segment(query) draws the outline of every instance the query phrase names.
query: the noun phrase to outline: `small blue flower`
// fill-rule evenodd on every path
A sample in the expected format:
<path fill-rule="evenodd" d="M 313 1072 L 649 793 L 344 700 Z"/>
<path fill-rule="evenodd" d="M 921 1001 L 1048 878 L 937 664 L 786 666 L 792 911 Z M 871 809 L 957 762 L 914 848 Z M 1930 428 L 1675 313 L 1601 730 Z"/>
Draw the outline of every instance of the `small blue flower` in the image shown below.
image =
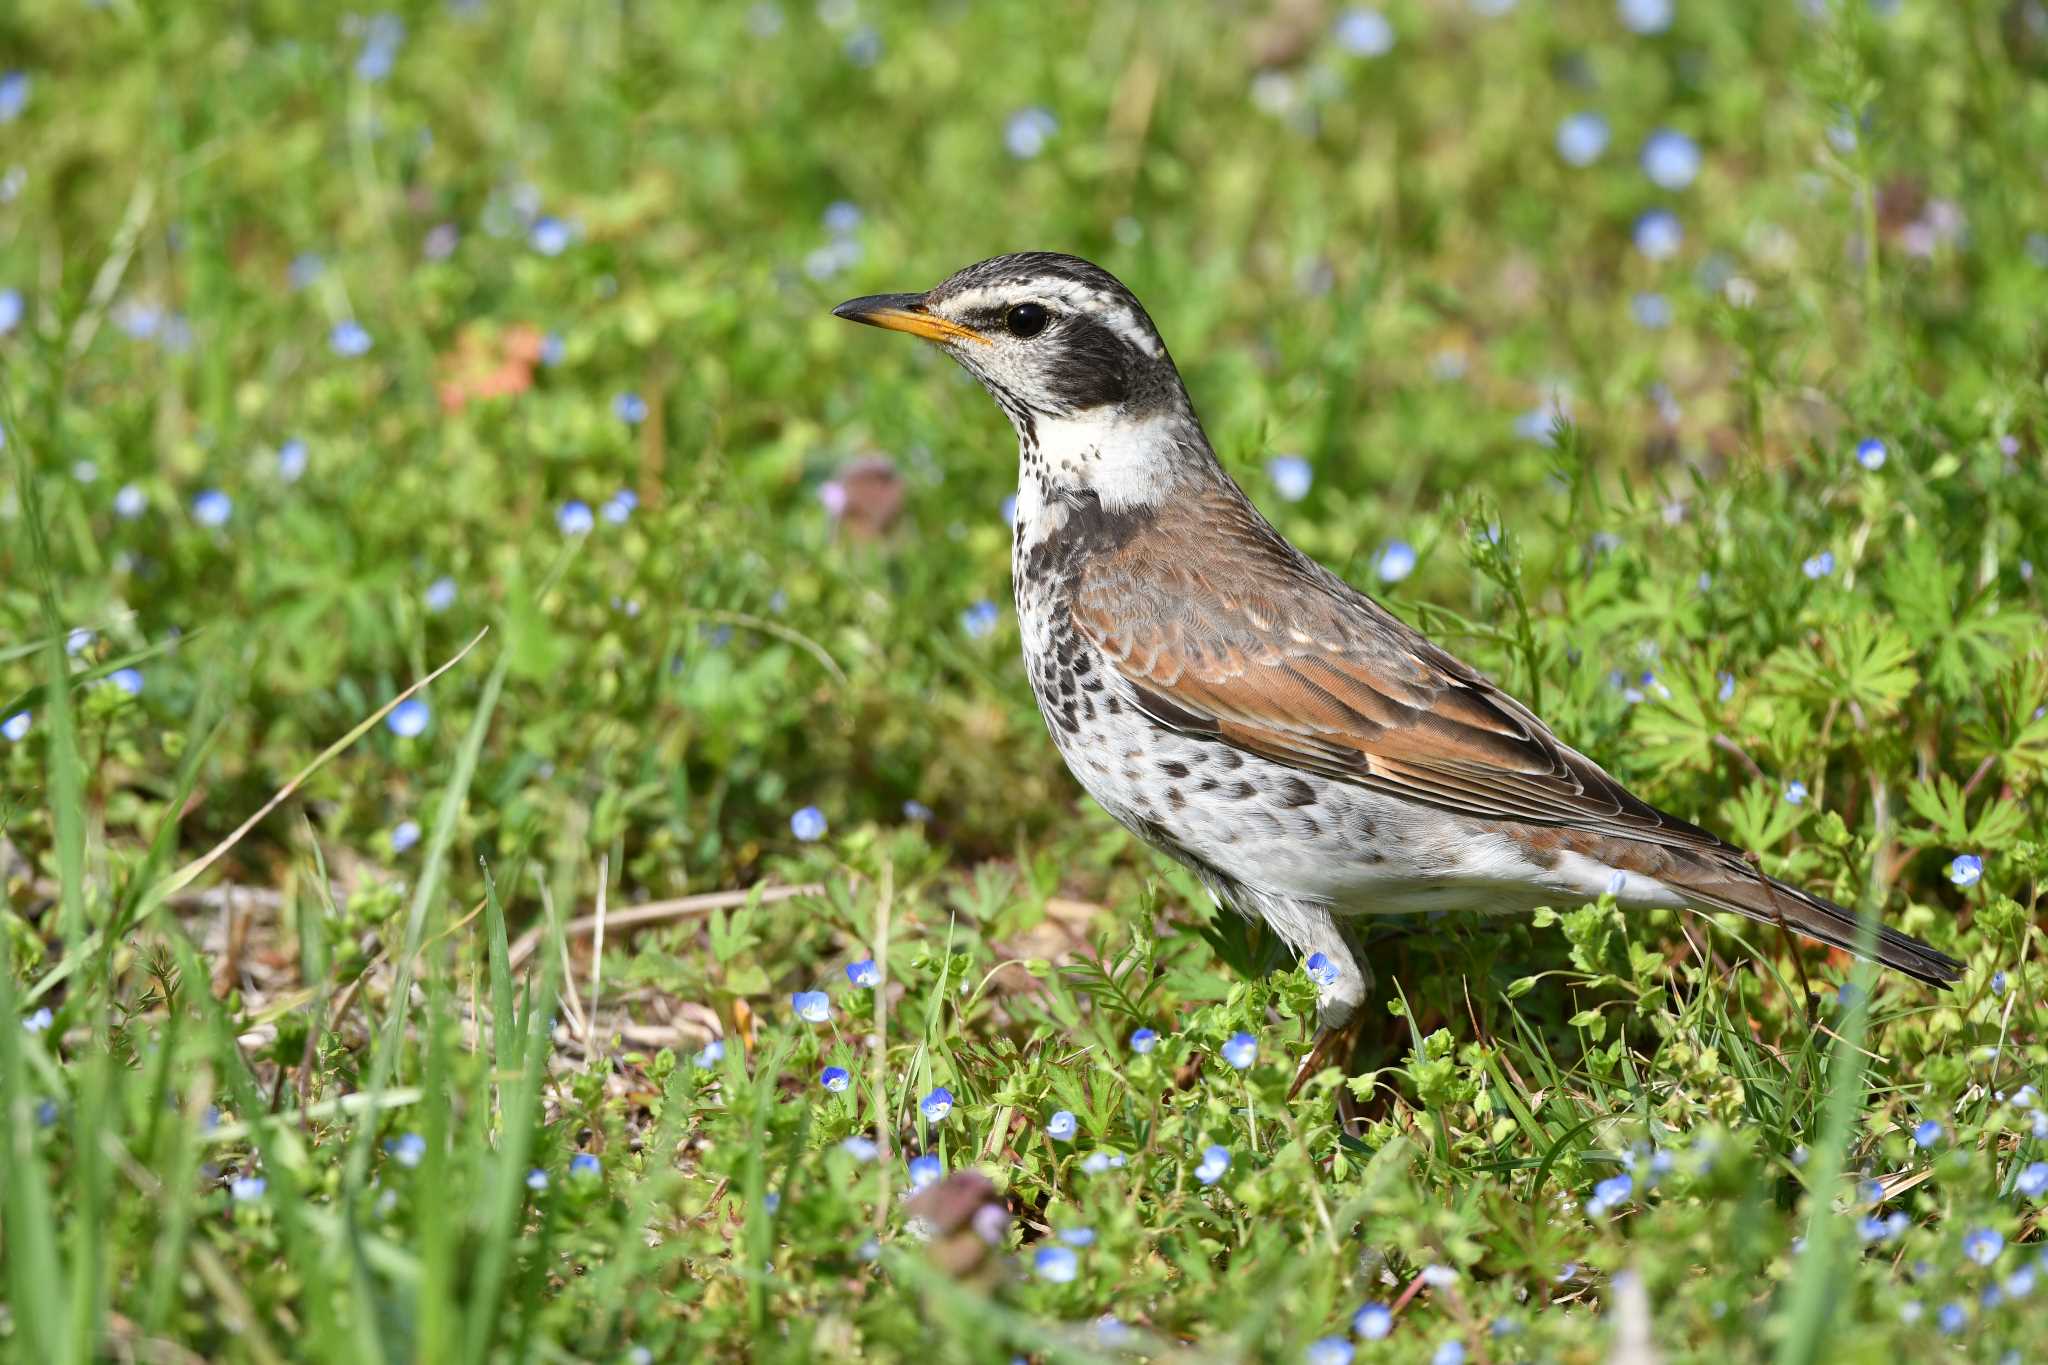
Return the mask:
<path fill-rule="evenodd" d="M 300 290 L 310 286 L 324 273 L 325 262 L 317 253 L 305 252 L 294 257 L 288 268 L 288 280 L 293 289 Z"/>
<path fill-rule="evenodd" d="M 1248 1069 L 1254 1064 L 1257 1054 L 1257 1040 L 1249 1033 L 1241 1031 L 1232 1036 L 1222 1047 L 1222 1056 L 1229 1065 L 1241 1071 Z"/>
<path fill-rule="evenodd" d="M 417 738 L 427 730 L 431 717 L 430 706 L 417 696 L 401 701 L 386 717 L 386 726 L 394 734 L 402 738 Z"/>
<path fill-rule="evenodd" d="M 1632 230 L 1633 241 L 1638 251 L 1651 261 L 1661 261 L 1676 255 L 1682 246 L 1684 235 L 1682 224 L 1674 213 L 1665 209 L 1655 209 L 1646 212 L 1637 219 Z"/>
<path fill-rule="evenodd" d="M 1381 1340 L 1390 1334 L 1393 1324 L 1392 1313 L 1386 1305 L 1379 1303 L 1368 1303 L 1357 1309 L 1352 1318 L 1352 1330 L 1358 1336 L 1367 1340 Z"/>
<path fill-rule="evenodd" d="M 372 349 L 373 339 L 366 329 L 353 319 L 348 319 L 334 325 L 329 334 L 330 349 L 338 355 L 347 358 L 360 357 Z"/>
<path fill-rule="evenodd" d="M 29 733 L 31 726 L 31 714 L 26 710 L 9 715 L 4 722 L 0 722 L 0 735 L 12 742 L 19 742 Z"/>
<path fill-rule="evenodd" d="M 19 117 L 25 108 L 31 91 L 31 79 L 26 72 L 19 70 L 10 70 L 0 74 L 0 124 L 8 123 Z"/>
<path fill-rule="evenodd" d="M 1045 1131 L 1048 1137 L 1059 1142 L 1069 1141 L 1077 1134 L 1077 1118 L 1071 1111 L 1059 1110 L 1050 1116 L 1045 1125 Z"/>
<path fill-rule="evenodd" d="M 858 988 L 871 989 L 879 985 L 881 978 L 878 965 L 874 959 L 868 958 L 846 965 L 845 974 L 852 985 Z"/>
<path fill-rule="evenodd" d="M 593 1154 L 579 1152 L 572 1157 L 568 1169 L 571 1177 L 596 1177 L 602 1174 L 601 1160 Z"/>
<path fill-rule="evenodd" d="M 2048 1162 L 2036 1161 L 2025 1167 L 2015 1179 L 2015 1189 L 2021 1194 L 2031 1198 L 2039 1195 L 2048 1190 Z"/>
<path fill-rule="evenodd" d="M 1389 584 L 1401 582 L 1412 573 L 1417 563 L 1416 552 L 1406 541 L 1395 540 L 1384 546 L 1375 558 L 1374 571 L 1381 582 Z"/>
<path fill-rule="evenodd" d="M 1013 493 L 1004 498 L 999 506 L 999 512 L 1006 526 L 1015 528 L 1017 517 L 1017 495 Z"/>
<path fill-rule="evenodd" d="M 423 595 L 423 603 L 429 612 L 438 613 L 445 610 L 455 603 L 458 593 L 457 585 L 453 577 L 443 576 L 436 579 L 428 586 Z"/>
<path fill-rule="evenodd" d="M 603 504 L 602 515 L 609 524 L 619 525 L 626 523 L 638 504 L 637 495 L 627 489 L 621 489 L 616 492 Z"/>
<path fill-rule="evenodd" d="M 595 522 L 594 514 L 588 504 L 580 500 L 570 500 L 559 507 L 556 518 L 559 530 L 565 535 L 576 536 L 587 534 L 594 528 Z"/>
<path fill-rule="evenodd" d="M 140 671 L 132 667 L 125 667 L 108 674 L 107 681 L 117 689 L 129 696 L 139 695 L 144 689 L 144 677 Z"/>
<path fill-rule="evenodd" d="M 1970 1231 L 1963 1239 L 1962 1248 L 1967 1258 L 1978 1265 L 1988 1267 L 1996 1261 L 2003 1250 L 2004 1240 L 2000 1233 L 1991 1228 L 1981 1227 Z"/>
<path fill-rule="evenodd" d="M 1608 122 L 1598 113 L 1581 111 L 1567 117 L 1556 127 L 1555 142 L 1557 152 L 1564 161 L 1573 167 L 1585 167 L 1598 160 L 1608 146 L 1610 135 Z"/>
<path fill-rule="evenodd" d="M 722 1062 L 726 1053 L 725 1042 L 721 1039 L 712 1039 L 692 1056 L 692 1064 L 697 1070 L 708 1070 Z"/>
<path fill-rule="evenodd" d="M 845 1092 L 850 1086 L 850 1074 L 844 1067 L 828 1066 L 821 1072 L 820 1083 L 827 1091 L 835 1093 Z"/>
<path fill-rule="evenodd" d="M 828 205 L 823 215 L 822 222 L 827 232 L 836 237 L 849 236 L 857 232 L 863 221 L 862 211 L 856 204 L 845 200 L 837 200 Z"/>
<path fill-rule="evenodd" d="M 1058 121 L 1051 112 L 1041 107 L 1034 106 L 1013 113 L 1006 122 L 1004 133 L 1004 146 L 1014 158 L 1021 160 L 1035 159 L 1058 130 Z"/>
<path fill-rule="evenodd" d="M 54 1020 L 50 1007 L 44 1006 L 37 1009 L 23 1019 L 23 1030 L 30 1034 L 39 1034 L 48 1030 L 52 1025 Z"/>
<path fill-rule="evenodd" d="M 772 1215 L 779 1210 L 781 1203 L 781 1195 L 774 1191 L 768 1191 L 763 1194 L 763 1207 L 766 1212 Z"/>
<path fill-rule="evenodd" d="M 791 998 L 793 1009 L 799 1019 L 810 1024 L 820 1024 L 828 1022 L 831 1017 L 831 1008 L 828 996 L 822 991 L 795 992 Z"/>
<path fill-rule="evenodd" d="M 390 835 L 390 845 L 394 853 L 402 854 L 417 844 L 421 836 L 421 828 L 415 820 L 405 819 L 393 828 Z"/>
<path fill-rule="evenodd" d="M 1431 1365 L 1463 1365 L 1466 1355 L 1465 1348 L 1461 1342 L 1454 1340 L 1441 1343 L 1431 1357 Z"/>
<path fill-rule="evenodd" d="M 403 21 L 391 13 L 381 13 L 372 17 L 364 27 L 362 44 L 353 67 L 355 75 L 365 82 L 376 83 L 386 78 L 394 66 L 397 53 L 404 40 L 406 30 Z"/>
<path fill-rule="evenodd" d="M 961 614 L 961 625 L 966 634 L 972 639 L 983 639 L 994 632 L 1000 620 L 1000 611 L 992 601 L 979 600 Z"/>
<path fill-rule="evenodd" d="M 1227 1149 L 1219 1145 L 1205 1147 L 1201 1161 L 1195 1168 L 1193 1173 L 1200 1183 L 1206 1186 L 1214 1185 L 1231 1168 L 1232 1156 Z"/>
<path fill-rule="evenodd" d="M 1995 971 L 1989 983 L 1990 990 L 1995 997 L 2002 997 L 2007 987 L 2007 979 L 2004 970 Z"/>
<path fill-rule="evenodd" d="M 647 403 L 636 393 L 628 391 L 619 393 L 613 401 L 614 416 L 627 425 L 636 425 L 645 420 L 648 415 Z"/>
<path fill-rule="evenodd" d="M 790 827 L 793 835 L 800 841 L 812 842 L 823 838 L 827 831 L 827 821 L 821 810 L 815 806 L 806 806 L 793 813 L 790 819 Z"/>
<path fill-rule="evenodd" d="M 1633 1193 L 1634 1185 L 1632 1177 L 1624 1173 L 1606 1178 L 1596 1184 L 1592 1198 L 1584 1205 L 1588 1217 L 1602 1217 L 1617 1205 L 1629 1199 Z"/>
<path fill-rule="evenodd" d="M 1086 1247 L 1094 1244 L 1098 1238 L 1094 1229 L 1089 1227 L 1073 1227 L 1062 1230 L 1057 1234 L 1060 1240 L 1068 1245 L 1078 1247 Z"/>
<path fill-rule="evenodd" d="M 1673 22 L 1675 7 L 1674 0 L 1618 0 L 1616 8 L 1622 23 L 1636 34 L 1648 36 L 1664 32 Z"/>
<path fill-rule="evenodd" d="M 1702 159 L 1700 150 L 1693 140 L 1682 133 L 1668 129 L 1659 129 L 1646 140 L 1641 152 L 1641 165 L 1647 177 L 1660 188 L 1671 191 L 1681 190 L 1691 184 L 1698 174 Z"/>
<path fill-rule="evenodd" d="M 409 1169 L 417 1168 L 426 1153 L 426 1140 L 418 1133 L 406 1133 L 397 1138 L 387 1140 L 383 1148 L 400 1165 Z"/>
<path fill-rule="evenodd" d="M 549 1187 L 550 1179 L 547 1172 L 541 1168 L 533 1168 L 528 1173 L 525 1180 L 526 1188 L 530 1191 L 537 1193 L 545 1192 Z"/>
<path fill-rule="evenodd" d="M 1284 454 L 1272 457 L 1267 463 L 1266 472 L 1278 496 L 1289 502 L 1298 502 L 1307 496 L 1313 484 L 1313 469 L 1307 460 L 1298 454 Z"/>
<path fill-rule="evenodd" d="M 1384 55 L 1395 47 L 1395 31 L 1387 18 L 1378 10 L 1354 7 L 1338 17 L 1334 32 L 1335 42 L 1341 50 L 1351 55 L 1370 58 Z"/>
<path fill-rule="evenodd" d="M 2036 1270 L 2030 1266 L 2022 1266 L 2006 1278 L 2002 1286 L 2006 1296 L 2011 1299 L 2020 1299 L 2028 1297 L 2036 1286 Z"/>
<path fill-rule="evenodd" d="M 1802 572 L 1807 578 L 1816 580 L 1832 575 L 1836 566 L 1836 561 L 1832 551 L 1828 550 L 1811 557 L 1802 562 Z"/>
<path fill-rule="evenodd" d="M 942 1121 L 950 1114 L 954 1101 L 951 1091 L 944 1087 L 937 1087 L 920 1101 L 920 1109 L 927 1121 L 934 1122 Z"/>
<path fill-rule="evenodd" d="M 194 499 L 192 505 L 192 514 L 195 521 L 204 527 L 217 528 L 226 525 L 232 514 L 233 506 L 231 498 L 219 489 L 202 490 Z"/>
<path fill-rule="evenodd" d="M 1123 1154 L 1101 1149 L 1097 1149 L 1082 1160 L 1081 1167 L 1083 1173 L 1091 1175 L 1100 1174 L 1109 1170 L 1123 1167 L 1127 1163 Z"/>
<path fill-rule="evenodd" d="M 935 819 L 935 814 L 929 807 L 918 801 L 911 799 L 904 802 L 902 806 L 902 814 L 906 819 L 918 824 L 927 824 Z"/>
<path fill-rule="evenodd" d="M 908 1164 L 908 1171 L 911 1189 L 915 1191 L 923 1189 L 939 1180 L 944 1175 L 944 1165 L 937 1155 L 926 1154 L 912 1159 Z"/>
<path fill-rule="evenodd" d="M 243 1175 L 230 1182 L 229 1191 L 234 1201 L 241 1203 L 254 1202 L 263 1196 L 268 1185 L 264 1177 L 252 1175 Z"/>
<path fill-rule="evenodd" d="M 1951 1301 L 1940 1309 L 1937 1315 L 1937 1322 L 1941 1331 L 1948 1335 L 1954 1335 L 1962 1331 L 1968 1320 L 1966 1308 L 1959 1302 Z"/>
<path fill-rule="evenodd" d="M 552 368 L 560 364 L 566 356 L 566 343 L 564 337 L 558 332 L 551 331 L 543 337 L 539 358 L 543 367 Z"/>
<path fill-rule="evenodd" d="M 74 657 L 82 653 L 91 646 L 95 638 L 94 632 L 89 629 L 81 627 L 72 630 L 66 635 L 65 648 L 67 655 Z"/>
<path fill-rule="evenodd" d="M 1661 293 L 1645 291 L 1634 294 L 1631 300 L 1631 313 L 1637 325 L 1647 330 L 1661 330 L 1671 325 L 1674 314 L 1668 299 Z"/>
<path fill-rule="evenodd" d="M 126 521 L 138 518 L 148 509 L 148 497 L 138 485 L 130 483 L 122 486 L 117 492 L 113 501 L 113 506 L 117 515 Z"/>
<path fill-rule="evenodd" d="M 1736 689 L 1736 679 L 1732 673 L 1722 672 L 1717 674 L 1717 699 L 1724 703 L 1732 699 Z"/>
<path fill-rule="evenodd" d="M 1307 973 L 1318 985 L 1326 987 L 1335 985 L 1339 977 L 1339 969 L 1325 954 L 1318 952 L 1311 955 L 1305 965 Z"/>
<path fill-rule="evenodd" d="M 1351 1365 L 1355 1352 L 1350 1342 L 1340 1337 L 1326 1337 L 1312 1342 L 1306 1352 L 1305 1359 L 1308 1365 Z"/>
<path fill-rule="evenodd" d="M 1944 1132 L 1943 1125 L 1936 1120 L 1928 1119 L 1919 1123 L 1913 1130 L 1912 1137 L 1916 1145 L 1923 1149 L 1930 1148 L 1942 1139 Z"/>
<path fill-rule="evenodd" d="M 1975 884 L 1981 879 L 1983 868 L 1982 858 L 1974 854 L 1962 854 L 1953 859 L 1949 868 L 1949 878 L 1956 886 L 1966 888 Z"/>
<path fill-rule="evenodd" d="M 875 1160 L 879 1153 L 879 1147 L 873 1140 L 861 1135 L 854 1135 L 842 1140 L 838 1149 L 856 1161 L 864 1164 Z"/>
<path fill-rule="evenodd" d="M 8 288 L 0 291 L 0 338 L 10 334 L 19 324 L 25 313 L 24 297 L 18 289 Z"/>
<path fill-rule="evenodd" d="M 302 439 L 292 438 L 284 442 L 279 448 L 276 459 L 277 471 L 280 478 L 287 483 L 296 482 L 306 471 L 309 461 L 308 447 Z"/>
<path fill-rule="evenodd" d="M 1784 799 L 1788 804 L 1801 805 L 1807 800 L 1809 794 L 1806 785 L 1802 782 L 1796 780 L 1787 784 L 1784 790 Z"/>
<path fill-rule="evenodd" d="M 1883 468 L 1886 462 L 1888 453 L 1884 442 L 1876 438 L 1867 438 L 1858 443 L 1855 452 L 1857 461 L 1864 469 L 1874 472 Z"/>
<path fill-rule="evenodd" d="M 1033 1271 L 1036 1276 L 1050 1283 L 1063 1284 L 1072 1282 L 1078 1274 L 1078 1258 L 1073 1250 L 1060 1246 L 1047 1246 L 1037 1249 L 1033 1261 Z"/>
<path fill-rule="evenodd" d="M 559 256 L 572 244 L 577 234 L 573 224 L 551 215 L 543 215 L 535 220 L 529 229 L 528 236 L 529 245 L 538 253 L 547 257 Z"/>

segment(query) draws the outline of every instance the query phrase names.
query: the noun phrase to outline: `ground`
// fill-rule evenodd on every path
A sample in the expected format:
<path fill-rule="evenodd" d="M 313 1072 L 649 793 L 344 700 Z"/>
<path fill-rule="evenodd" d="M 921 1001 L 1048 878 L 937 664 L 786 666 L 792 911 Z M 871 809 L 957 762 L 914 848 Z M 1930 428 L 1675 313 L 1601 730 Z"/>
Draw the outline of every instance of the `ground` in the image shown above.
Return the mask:
<path fill-rule="evenodd" d="M 1129 3 L 408 4 L 390 11 L 24 0 L 0 20 L 0 1007 L 7 1139 L 1 1341 L 30 1360 L 1030 1360 L 1519 1361 L 2019 1359 L 2045 1335 L 2042 876 L 2048 865 L 2048 635 L 2034 562 L 2047 562 L 2048 11 L 2012 3 L 1287 3 L 1158 10 Z M 1753 847 L 1773 874 L 1882 915 L 1968 963 L 1945 994 L 1743 925 L 1574 904 L 1509 924 L 1462 916 L 1385 926 L 1356 1057 L 1287 1095 L 1314 1027 L 1310 976 L 1085 802 L 1041 730 L 1007 604 L 1012 441 L 996 408 L 938 356 L 832 319 L 843 297 L 927 286 L 975 258 L 1021 247 L 1078 251 L 1121 275 L 1153 312 L 1226 463 L 1287 535 L 1493 675 L 1651 801 Z"/>

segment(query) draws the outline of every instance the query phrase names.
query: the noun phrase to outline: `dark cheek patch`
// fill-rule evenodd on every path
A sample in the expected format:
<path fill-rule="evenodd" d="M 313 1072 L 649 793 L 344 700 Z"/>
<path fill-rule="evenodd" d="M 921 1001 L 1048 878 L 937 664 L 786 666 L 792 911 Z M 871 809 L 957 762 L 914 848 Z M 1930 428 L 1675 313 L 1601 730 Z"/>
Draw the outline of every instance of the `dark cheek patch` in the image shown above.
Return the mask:
<path fill-rule="evenodd" d="M 1092 318 L 1070 315 L 1043 336 L 1049 343 L 1046 371 L 1047 389 L 1071 411 L 1123 403 L 1130 395 L 1129 377 L 1133 358 L 1129 344 Z"/>

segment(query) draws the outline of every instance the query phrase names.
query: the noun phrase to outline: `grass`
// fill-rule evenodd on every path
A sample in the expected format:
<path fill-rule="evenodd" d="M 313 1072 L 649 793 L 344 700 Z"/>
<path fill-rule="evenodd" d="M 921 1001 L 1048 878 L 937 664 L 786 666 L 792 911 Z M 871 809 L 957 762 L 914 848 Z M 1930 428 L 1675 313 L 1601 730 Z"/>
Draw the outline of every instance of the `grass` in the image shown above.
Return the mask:
<path fill-rule="evenodd" d="M 2042 316 L 2048 316 L 2048 51 L 2034 5 L 1688 5 L 1647 34 L 1611 4 L 1388 5 L 1392 42 L 1333 11 L 1057 6 L 408 4 L 375 21 L 290 6 L 24 3 L 1 21 L 0 134 L 0 1009 L 6 1353 L 37 1360 L 1310 1359 L 1562 1360 L 1892 1361 L 1913 1350 L 2024 1360 L 2042 1337 L 2048 719 Z M 1158 318 L 1224 459 L 1290 537 L 1499 678 L 1646 797 L 1754 847 L 1772 873 L 1881 913 L 1969 964 L 1941 996 L 1740 924 L 1567 904 L 1523 922 L 1388 923 L 1355 1072 L 1287 1094 L 1315 999 L 1304 971 L 1083 801 L 1041 731 L 1006 606 L 1012 440 L 991 403 L 934 355 L 835 322 L 829 306 L 1023 246 L 1078 250 L 1125 277 Z M 1604 121 L 1600 154 L 1571 165 L 1554 133 L 1584 111 Z M 1377 1303 L 1392 1330 L 1352 1337 L 1353 1312 Z"/>

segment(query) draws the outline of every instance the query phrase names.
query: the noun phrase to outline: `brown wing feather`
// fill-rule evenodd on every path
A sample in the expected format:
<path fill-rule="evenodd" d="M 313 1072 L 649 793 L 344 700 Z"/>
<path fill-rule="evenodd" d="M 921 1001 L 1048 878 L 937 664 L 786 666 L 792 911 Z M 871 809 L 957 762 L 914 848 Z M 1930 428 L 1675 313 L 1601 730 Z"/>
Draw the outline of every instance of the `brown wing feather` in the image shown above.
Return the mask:
<path fill-rule="evenodd" d="M 1089 564 L 1079 577 L 1072 606 L 1074 624 L 1136 688 L 1157 719 L 1181 729 L 1209 733 L 1236 748 L 1282 763 L 1480 818 L 1576 828 L 1661 844 L 1733 852 L 1724 842 L 1637 799 L 1588 759 L 1561 743 L 1528 709 L 1287 544 L 1235 490 L 1221 490 L 1164 514 L 1154 526 Z M 1198 559 L 1189 551 L 1197 544 L 1214 550 Z"/>

